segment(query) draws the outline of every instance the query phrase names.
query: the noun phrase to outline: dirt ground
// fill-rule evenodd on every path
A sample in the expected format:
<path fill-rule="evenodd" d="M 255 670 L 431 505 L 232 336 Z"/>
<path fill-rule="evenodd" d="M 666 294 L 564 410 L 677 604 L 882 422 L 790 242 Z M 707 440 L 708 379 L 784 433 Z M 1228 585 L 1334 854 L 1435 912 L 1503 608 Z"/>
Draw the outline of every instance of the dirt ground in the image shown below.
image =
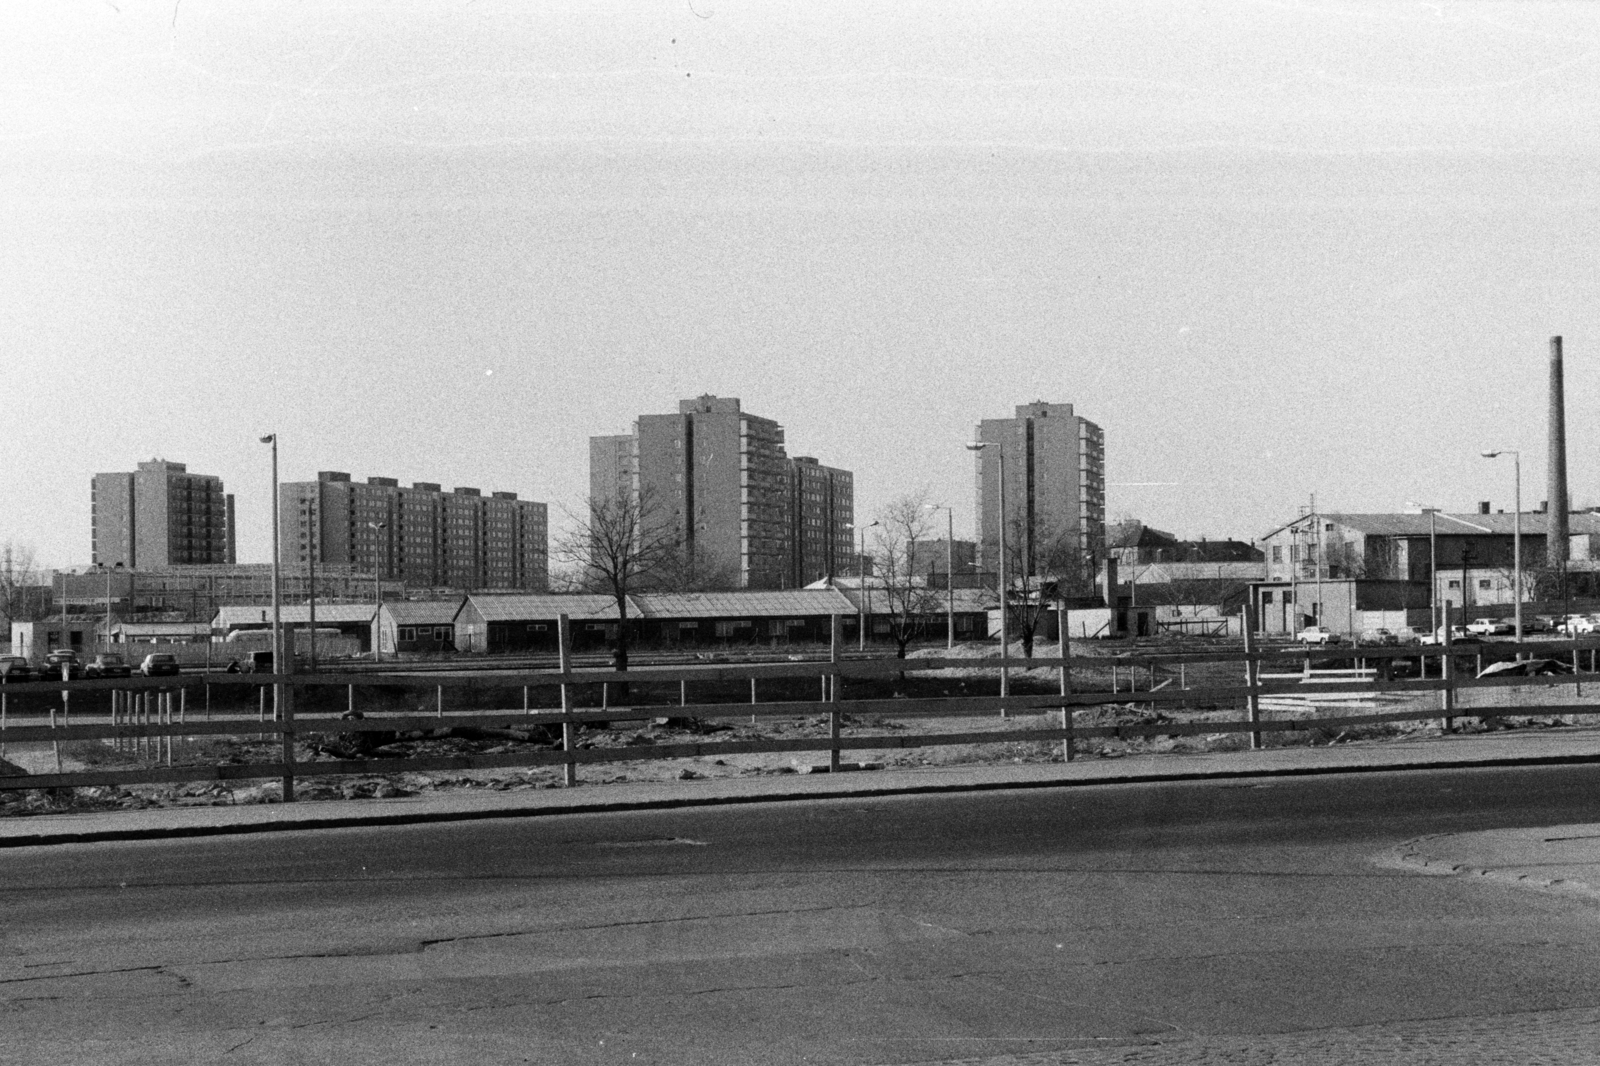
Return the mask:
<path fill-rule="evenodd" d="M 528 723 L 519 710 L 507 711 L 502 729 L 449 730 L 438 735 L 393 737 L 368 733 L 303 735 L 297 748 L 299 800 L 381 798 L 432 792 L 560 787 L 562 767 L 521 767 L 318 777 L 317 761 L 543 753 L 559 750 L 559 738 Z M 1159 687 L 1233 683 L 1236 664 L 1150 672 L 1093 648 L 1081 653 L 1074 643 L 1074 689 L 1127 696 L 1075 712 L 1076 726 L 1238 721 L 1244 708 L 1205 702 L 1203 691 L 1184 704 L 1139 702 L 1139 692 Z M 638 749 L 685 743 L 718 744 L 780 739 L 827 740 L 827 715 L 785 718 L 739 716 L 732 705 L 749 696 L 741 684 L 696 694 L 697 701 L 730 703 L 729 716 L 693 722 L 671 717 L 671 694 L 639 685 L 634 698 L 659 704 L 661 718 L 579 731 L 579 748 Z M 0 816 L 27 816 L 72 811 L 259 803 L 281 801 L 281 785 L 275 780 L 0 791 Z M 580 779 L 587 785 L 809 772 L 828 763 L 826 750 L 635 760 L 580 765 Z M 1061 761 L 1060 742 L 1004 741 L 846 750 L 841 758 L 864 769 Z M 1056 727 L 1058 713 L 899 718 L 887 709 L 883 714 L 845 717 L 840 731 L 845 738 L 984 732 L 1001 734 Z M 915 672 L 877 682 L 852 682 L 841 690 L 846 699 L 983 695 L 998 691 L 992 672 L 977 665 L 986 651 L 974 648 L 974 667 Z M 1124 740 L 1088 737 L 1077 742 L 1079 758 L 1118 758 L 1130 755 L 1234 750 L 1248 746 L 1247 734 L 1220 733 L 1185 736 L 1164 735 Z M 179 738 L 171 753 L 173 765 L 272 762 L 281 754 L 277 740 L 231 738 Z M 1439 731 L 1438 720 L 1337 730 L 1317 728 L 1265 735 L 1271 746 L 1379 741 Z M 62 746 L 61 769 L 131 769 L 166 764 L 166 754 L 86 741 Z M 56 763 L 50 745 L 18 745 L 9 753 L 17 772 L 54 772 Z M 1045 668 L 1013 674 L 1013 693 L 1055 693 L 1058 671 Z M 365 697 L 369 714 L 416 712 L 417 694 L 400 692 L 383 701 Z M 1464 728 L 1543 728 L 1562 723 L 1532 716 L 1501 719 L 1486 726 L 1474 719 L 1461 719 Z M 766 699 L 817 699 L 816 679 L 804 679 L 805 687 L 769 686 Z M 1315 718 L 1361 711 L 1316 708 L 1269 711 L 1267 717 Z M 1055 645 L 1038 646 L 1040 659 L 1058 656 Z M 1434 707 L 1428 694 L 1414 698 L 1418 710 Z M 939 648 L 918 653 L 922 656 L 956 657 Z M 591 695 L 581 702 L 594 707 L 601 701 Z"/>

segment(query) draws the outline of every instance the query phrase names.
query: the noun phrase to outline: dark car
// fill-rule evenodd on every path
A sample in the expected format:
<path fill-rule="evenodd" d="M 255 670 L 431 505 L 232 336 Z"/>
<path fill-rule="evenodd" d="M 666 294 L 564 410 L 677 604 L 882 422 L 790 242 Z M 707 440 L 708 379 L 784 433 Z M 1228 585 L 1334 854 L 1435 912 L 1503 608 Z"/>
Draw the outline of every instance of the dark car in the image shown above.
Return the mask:
<path fill-rule="evenodd" d="M 37 677 L 36 672 L 27 659 L 19 656 L 0 656 L 0 683 L 20 683 L 34 681 Z"/>
<path fill-rule="evenodd" d="M 180 666 L 175 656 L 169 653 L 154 653 L 146 656 L 140 668 L 140 673 L 147 677 L 176 675 L 180 673 Z"/>
<path fill-rule="evenodd" d="M 102 654 L 95 657 L 85 668 L 85 676 L 89 678 L 125 678 L 131 676 L 132 668 L 119 654 Z"/>
<path fill-rule="evenodd" d="M 84 667 L 75 650 L 59 649 L 49 653 L 40 669 L 40 678 L 46 680 L 63 679 L 63 666 L 66 670 L 65 680 L 78 680 L 84 678 Z"/>

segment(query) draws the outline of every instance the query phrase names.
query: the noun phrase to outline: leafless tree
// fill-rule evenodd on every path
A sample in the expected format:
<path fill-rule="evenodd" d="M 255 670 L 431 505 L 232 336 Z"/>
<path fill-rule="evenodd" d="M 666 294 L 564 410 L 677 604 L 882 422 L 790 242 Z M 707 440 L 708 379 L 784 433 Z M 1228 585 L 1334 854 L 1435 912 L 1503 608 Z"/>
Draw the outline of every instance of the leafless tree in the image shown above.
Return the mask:
<path fill-rule="evenodd" d="M 926 579 L 917 575 L 917 558 L 920 545 L 928 542 L 933 526 L 933 514 L 928 505 L 929 495 L 926 488 L 890 501 L 878 514 L 874 544 L 873 567 L 885 601 L 884 611 L 889 617 L 890 635 L 897 645 L 897 657 L 905 659 L 909 643 L 926 627 L 927 617 L 944 609 L 939 592 L 928 588 Z"/>
<path fill-rule="evenodd" d="M 36 619 L 43 605 L 43 593 L 36 587 L 39 573 L 35 563 L 35 554 L 32 547 L 7 541 L 0 548 L 0 616 L 4 621 L 4 639 L 9 640 L 11 625 L 14 621 L 27 621 Z"/>
<path fill-rule="evenodd" d="M 1076 534 L 1072 531 L 1035 536 L 1030 546 L 1026 521 L 1019 515 L 1012 518 L 1007 528 L 1007 579 L 1011 586 L 1007 602 L 1009 622 L 1014 632 L 1021 638 L 1025 658 L 1032 657 L 1038 630 L 1046 615 L 1062 598 L 1080 596 L 1093 582 L 1085 573 L 1085 563 Z"/>
<path fill-rule="evenodd" d="M 581 513 L 564 509 L 570 530 L 557 540 L 552 553 L 580 589 L 612 596 L 618 609 L 617 643 L 613 658 L 616 669 L 627 670 L 629 633 L 627 596 L 648 586 L 680 561 L 681 540 L 673 523 L 662 520 L 661 508 L 649 492 L 637 496 L 625 491 L 608 498 L 589 497 Z"/>

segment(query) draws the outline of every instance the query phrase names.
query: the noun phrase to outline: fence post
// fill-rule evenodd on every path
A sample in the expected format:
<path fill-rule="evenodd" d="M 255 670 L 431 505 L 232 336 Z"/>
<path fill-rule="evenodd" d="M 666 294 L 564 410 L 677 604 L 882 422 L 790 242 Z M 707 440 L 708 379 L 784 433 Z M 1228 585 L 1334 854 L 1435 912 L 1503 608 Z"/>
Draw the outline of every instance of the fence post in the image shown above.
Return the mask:
<path fill-rule="evenodd" d="M 841 658 L 842 636 L 842 616 L 834 613 L 830 619 L 830 657 L 832 682 L 830 687 L 829 736 L 830 741 L 829 762 L 830 773 L 838 773 L 840 768 L 840 756 L 841 714 L 839 710 L 838 667 Z"/>
<path fill-rule="evenodd" d="M 1061 664 L 1059 672 L 1060 695 L 1065 696 L 1072 694 L 1071 667 L 1071 655 L 1068 622 L 1068 609 L 1061 605 L 1057 610 L 1058 635 L 1059 639 Z M 1060 711 L 1061 727 L 1067 733 L 1062 742 L 1063 760 L 1069 762 L 1074 759 L 1073 718 L 1073 707 L 1064 704 Z"/>
<path fill-rule="evenodd" d="M 443 686 L 436 686 L 436 718 L 443 718 Z"/>
<path fill-rule="evenodd" d="M 1448 734 L 1453 727 L 1453 712 L 1455 708 L 1455 660 L 1452 651 L 1453 647 L 1452 632 L 1447 609 L 1444 637 L 1444 652 L 1441 670 L 1441 677 L 1444 682 L 1444 687 L 1441 694 L 1441 708 L 1444 713 L 1441 722 L 1441 731 Z"/>
<path fill-rule="evenodd" d="M 753 675 L 750 679 L 750 687 L 751 697 L 750 701 L 753 707 L 758 702 L 757 691 L 757 680 Z M 752 713 L 751 720 L 751 725 L 754 727 L 757 723 L 757 716 Z"/>
<path fill-rule="evenodd" d="M 294 748 L 296 731 L 294 715 L 297 690 L 296 685 L 281 686 L 282 695 L 280 728 L 282 744 L 283 776 L 283 803 L 295 802 L 295 755 Z"/>
<path fill-rule="evenodd" d="M 526 715 L 531 713 L 530 698 L 530 691 L 529 686 L 525 685 L 522 687 L 523 699 L 523 713 Z"/>
<path fill-rule="evenodd" d="M 560 686 L 561 706 L 563 718 L 564 785 L 571 788 L 577 784 L 576 764 L 573 754 L 575 750 L 575 725 L 572 719 L 571 686 L 565 681 L 565 675 L 571 670 L 570 637 L 570 616 L 562 613 L 558 617 L 558 658 L 563 680 Z"/>
<path fill-rule="evenodd" d="M 1261 719 L 1259 688 L 1259 663 L 1256 657 L 1254 614 L 1253 605 L 1247 601 L 1244 607 L 1244 642 L 1246 658 L 1246 679 L 1248 691 L 1247 699 L 1248 717 L 1252 726 L 1259 726 Z M 1252 729 L 1251 734 L 1251 750 L 1259 750 L 1262 746 L 1262 734 L 1259 729 Z M 1309 653 L 1306 668 L 1309 672 Z"/>

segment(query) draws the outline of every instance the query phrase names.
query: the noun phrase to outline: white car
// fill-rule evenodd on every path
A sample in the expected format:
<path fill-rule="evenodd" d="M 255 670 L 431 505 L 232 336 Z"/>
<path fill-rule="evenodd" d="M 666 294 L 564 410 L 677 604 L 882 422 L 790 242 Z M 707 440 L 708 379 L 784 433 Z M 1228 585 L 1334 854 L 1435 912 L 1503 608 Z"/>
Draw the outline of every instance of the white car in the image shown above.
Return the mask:
<path fill-rule="evenodd" d="M 1493 618 L 1477 618 L 1465 627 L 1467 632 L 1481 636 L 1502 635 L 1514 635 L 1516 629 L 1512 623 Z"/>
<path fill-rule="evenodd" d="M 1325 627 L 1313 626 L 1300 631 L 1296 637 L 1297 642 L 1308 644 L 1319 644 L 1324 645 L 1340 643 L 1342 638 L 1338 635 Z"/>

